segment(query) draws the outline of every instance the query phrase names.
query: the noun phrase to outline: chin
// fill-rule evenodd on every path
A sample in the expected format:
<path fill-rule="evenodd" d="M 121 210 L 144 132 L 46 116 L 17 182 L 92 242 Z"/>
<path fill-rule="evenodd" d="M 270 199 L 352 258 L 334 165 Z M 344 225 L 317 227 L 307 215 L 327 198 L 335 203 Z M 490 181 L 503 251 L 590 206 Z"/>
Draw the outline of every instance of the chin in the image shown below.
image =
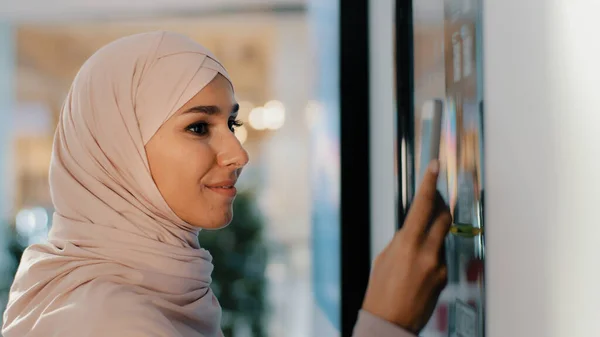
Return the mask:
<path fill-rule="evenodd" d="M 230 209 L 229 211 L 225 212 L 219 216 L 215 216 L 209 221 L 204 217 L 200 220 L 192 222 L 188 222 L 196 227 L 207 230 L 216 230 L 224 228 L 228 226 L 231 222 L 233 218 L 233 213 Z"/>

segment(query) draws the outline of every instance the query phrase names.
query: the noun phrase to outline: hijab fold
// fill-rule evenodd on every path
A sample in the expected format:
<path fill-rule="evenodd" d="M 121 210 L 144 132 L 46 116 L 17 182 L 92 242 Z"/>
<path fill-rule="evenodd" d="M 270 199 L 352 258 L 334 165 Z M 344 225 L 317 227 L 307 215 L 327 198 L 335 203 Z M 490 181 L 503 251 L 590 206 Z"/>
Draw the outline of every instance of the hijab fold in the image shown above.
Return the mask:
<path fill-rule="evenodd" d="M 50 188 L 55 211 L 47 243 L 34 245 L 26 249 L 10 293 L 8 306 L 4 316 L 3 337 L 98 337 L 103 336 L 150 337 L 206 337 L 221 336 L 221 308 L 210 288 L 213 265 L 210 253 L 198 246 L 198 230 L 177 217 L 164 200 L 152 179 L 144 147 L 164 122 L 219 74 L 230 80 L 226 70 L 207 49 L 184 36 L 168 32 L 152 32 L 122 38 L 100 49 L 80 69 L 67 96 L 56 131 L 50 168 Z"/>

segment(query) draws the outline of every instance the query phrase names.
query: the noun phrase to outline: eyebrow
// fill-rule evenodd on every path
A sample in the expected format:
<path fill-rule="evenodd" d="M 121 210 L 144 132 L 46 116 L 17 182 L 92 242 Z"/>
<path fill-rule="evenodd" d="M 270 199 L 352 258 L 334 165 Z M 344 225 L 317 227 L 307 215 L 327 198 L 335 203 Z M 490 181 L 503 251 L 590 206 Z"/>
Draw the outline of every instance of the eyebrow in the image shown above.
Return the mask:
<path fill-rule="evenodd" d="M 214 115 L 218 114 L 222 111 L 221 110 L 218 106 L 211 105 L 209 106 L 196 106 L 189 109 L 184 112 L 185 113 L 203 113 L 209 115 Z M 233 105 L 230 114 L 234 115 L 238 113 L 240 107 L 238 103 L 237 103 Z"/>

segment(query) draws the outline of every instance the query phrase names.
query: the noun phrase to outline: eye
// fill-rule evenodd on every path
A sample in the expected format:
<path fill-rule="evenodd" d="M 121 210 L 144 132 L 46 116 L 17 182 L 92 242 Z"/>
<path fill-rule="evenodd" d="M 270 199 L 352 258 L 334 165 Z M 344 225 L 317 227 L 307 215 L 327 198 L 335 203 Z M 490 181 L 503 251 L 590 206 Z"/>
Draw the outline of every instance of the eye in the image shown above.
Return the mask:
<path fill-rule="evenodd" d="M 235 128 L 242 126 L 243 124 L 244 123 L 237 119 L 230 119 L 228 123 L 229 125 L 229 129 L 233 132 L 235 132 Z"/>
<path fill-rule="evenodd" d="M 208 133 L 208 124 L 204 122 L 199 122 L 201 123 L 195 123 L 189 126 L 188 126 L 186 130 L 195 134 L 200 135 L 204 135 Z"/>

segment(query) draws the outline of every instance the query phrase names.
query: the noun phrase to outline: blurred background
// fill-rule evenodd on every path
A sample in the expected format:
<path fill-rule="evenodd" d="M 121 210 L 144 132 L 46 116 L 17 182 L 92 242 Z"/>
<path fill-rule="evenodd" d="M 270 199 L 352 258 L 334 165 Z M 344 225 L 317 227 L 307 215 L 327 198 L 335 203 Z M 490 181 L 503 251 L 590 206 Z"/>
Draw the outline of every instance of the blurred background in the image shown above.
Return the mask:
<path fill-rule="evenodd" d="M 22 251 L 29 244 L 44 241 L 51 223 L 53 209 L 49 194 L 48 171 L 54 130 L 64 98 L 80 66 L 100 47 L 122 36 L 153 30 L 169 30 L 187 35 L 210 49 L 227 68 L 235 84 L 237 98 L 241 105 L 240 116 L 245 125 L 235 132 L 250 154 L 251 160 L 240 181 L 241 194 L 236 200 L 234 221 L 225 231 L 200 233 L 201 244 L 212 252 L 215 260 L 214 289 L 224 309 L 223 328 L 226 336 L 306 336 L 312 334 L 313 309 L 311 269 L 311 186 L 309 182 L 311 133 L 310 127 L 319 105 L 314 99 L 316 48 L 311 35 L 311 18 L 308 0 L 252 1 L 62 1 L 34 1 L 3 3 L 0 25 L 0 100 L 2 145 L 0 162 L 3 178 L 0 186 L 2 219 L 0 242 L 0 313 L 6 302 L 8 288 Z M 336 161 L 335 155 L 327 158 Z"/>

